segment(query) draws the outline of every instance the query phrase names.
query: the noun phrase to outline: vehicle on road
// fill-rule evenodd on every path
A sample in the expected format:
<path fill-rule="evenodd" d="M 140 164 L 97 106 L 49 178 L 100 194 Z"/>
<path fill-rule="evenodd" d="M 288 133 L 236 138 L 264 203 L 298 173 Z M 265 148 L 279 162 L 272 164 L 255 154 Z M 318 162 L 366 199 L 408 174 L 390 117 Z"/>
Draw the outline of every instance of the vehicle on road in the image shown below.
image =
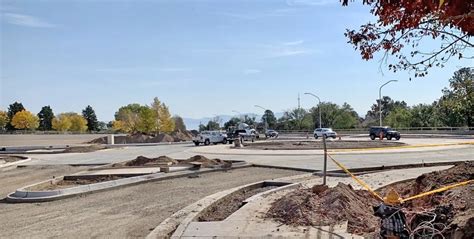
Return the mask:
<path fill-rule="evenodd" d="M 258 134 L 255 129 L 237 129 L 232 131 L 232 130 L 227 133 L 227 140 L 231 143 L 235 140 L 245 141 L 249 141 L 253 142 L 258 138 Z"/>
<path fill-rule="evenodd" d="M 332 137 L 334 140 L 337 136 L 337 133 L 330 128 L 316 128 L 313 133 L 315 139 L 318 139 L 320 137 L 326 137 L 324 138 Z"/>
<path fill-rule="evenodd" d="M 369 136 L 371 140 L 375 140 L 375 138 L 385 138 L 388 140 L 392 140 L 390 139 L 394 138 L 397 140 L 401 139 L 400 132 L 399 132 L 392 129 L 388 126 L 374 126 L 370 128 L 369 132 Z"/>
<path fill-rule="evenodd" d="M 193 141 L 196 146 L 198 146 L 201 144 L 207 145 L 212 144 L 210 143 L 216 144 L 220 143 L 227 144 L 228 140 L 226 139 L 228 138 L 227 134 L 219 131 L 202 131 L 200 134 L 193 138 Z"/>
<path fill-rule="evenodd" d="M 266 129 L 265 136 L 266 138 L 270 138 L 268 137 L 273 138 L 271 137 L 277 138 L 278 136 L 278 132 L 274 130 L 270 129 L 268 129 L 267 131 Z"/>

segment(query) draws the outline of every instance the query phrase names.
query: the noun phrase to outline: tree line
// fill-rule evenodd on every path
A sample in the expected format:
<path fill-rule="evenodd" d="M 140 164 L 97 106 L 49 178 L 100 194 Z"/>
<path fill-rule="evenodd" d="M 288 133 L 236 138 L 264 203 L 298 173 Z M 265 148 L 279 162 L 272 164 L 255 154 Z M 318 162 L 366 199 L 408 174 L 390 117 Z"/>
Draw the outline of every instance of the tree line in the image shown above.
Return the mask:
<path fill-rule="evenodd" d="M 260 122 L 257 122 L 256 118 L 245 115 L 242 117 L 234 117 L 224 123 L 224 129 L 237 125 L 242 122 L 260 129 L 269 128 L 279 130 L 310 130 L 319 127 L 319 107 L 321 107 L 321 126 L 339 129 L 362 128 L 379 125 L 379 100 L 382 106 L 382 117 L 384 125 L 389 125 L 396 128 L 415 127 L 474 127 L 474 68 L 462 68 L 455 72 L 453 76 L 449 81 L 449 86 L 442 90 L 442 96 L 437 100 L 430 104 L 420 104 L 409 106 L 406 102 L 395 100 L 385 95 L 381 100 L 377 99 L 365 116 L 361 117 L 355 112 L 351 105 L 347 103 L 340 105 L 330 102 L 323 102 L 318 106 L 313 107 L 307 110 L 302 108 L 295 108 L 285 111 L 280 118 L 276 118 L 274 114 L 271 110 L 266 110 L 263 115 Z M 215 130 L 220 129 L 219 122 L 212 118 L 206 125 L 200 124 L 200 130 Z"/>
<path fill-rule="evenodd" d="M 115 120 L 106 123 L 98 120 L 94 109 L 89 105 L 82 110 L 82 114 L 71 112 L 62 113 L 55 115 L 52 109 L 49 105 L 43 107 L 36 115 L 29 111 L 19 102 L 15 102 L 10 104 L 7 111 L 0 110 L 0 131 L 27 130 L 31 130 L 67 132 L 93 132 L 111 130 L 116 132 L 133 133 L 153 133 L 157 134 L 162 132 L 169 133 L 177 130 L 181 131 L 185 131 L 186 127 L 182 118 L 178 116 L 171 117 L 169 109 L 165 104 L 160 102 L 157 97 L 150 105 L 130 104 L 119 108 L 115 115 Z"/>

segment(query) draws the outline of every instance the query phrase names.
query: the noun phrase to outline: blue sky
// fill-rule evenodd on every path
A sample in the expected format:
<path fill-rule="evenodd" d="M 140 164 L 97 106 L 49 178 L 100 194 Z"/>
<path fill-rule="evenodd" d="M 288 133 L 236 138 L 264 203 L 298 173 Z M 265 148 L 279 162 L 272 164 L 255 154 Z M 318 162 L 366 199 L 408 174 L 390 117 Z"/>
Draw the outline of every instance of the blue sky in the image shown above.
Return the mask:
<path fill-rule="evenodd" d="M 364 62 L 343 35 L 346 28 L 354 28 L 373 19 L 368 7 L 356 2 L 347 7 L 341 7 L 338 0 L 239 0 L 114 1 L 110 0 L 58 1 L 13 1 L 1 0 L 1 65 L 0 106 L 4 111 L 13 101 L 20 101 L 27 109 L 37 113 L 43 105 L 51 105 L 55 113 L 75 111 L 79 112 L 87 105 L 92 105 L 101 121 L 112 120 L 114 112 L 121 106 L 131 103 L 149 104 L 156 95 L 168 105 L 173 113 L 189 118 L 198 118 L 220 114 L 233 115 L 233 111 L 262 113 L 253 105 L 257 104 L 277 112 L 296 107 L 298 93 L 302 93 L 301 106 L 308 108 L 316 104 L 314 99 L 302 94 L 308 91 L 315 93 L 324 101 L 330 101 L 340 104 L 348 101 L 362 117 L 378 96 L 378 87 L 385 81 L 395 79 L 400 81 L 386 86 L 383 93 L 395 99 L 404 100 L 409 104 L 429 103 L 438 98 L 455 70 L 472 62 L 452 60 L 445 68 L 431 70 L 427 77 L 410 81 L 407 72 L 393 74 L 384 68 L 380 71 L 378 59 Z"/>

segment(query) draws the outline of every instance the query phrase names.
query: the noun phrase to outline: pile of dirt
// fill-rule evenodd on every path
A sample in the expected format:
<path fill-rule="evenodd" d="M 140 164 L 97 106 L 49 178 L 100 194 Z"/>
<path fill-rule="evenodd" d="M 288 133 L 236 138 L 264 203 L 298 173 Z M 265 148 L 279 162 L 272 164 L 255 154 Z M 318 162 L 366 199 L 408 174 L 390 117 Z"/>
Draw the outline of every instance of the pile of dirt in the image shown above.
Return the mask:
<path fill-rule="evenodd" d="M 355 190 L 349 185 L 339 183 L 336 187 L 330 188 L 304 189 L 296 190 L 275 201 L 266 216 L 287 225 L 300 226 L 324 226 L 340 224 L 348 220 L 348 232 L 361 235 L 374 233 L 378 230 L 379 226 L 378 218 L 373 215 L 372 207 L 379 204 L 377 200 L 373 198 L 369 192 L 364 190 Z"/>
<path fill-rule="evenodd" d="M 121 144 L 144 143 L 155 143 L 172 142 L 176 142 L 191 141 L 193 136 L 192 132 L 186 131 L 182 132 L 178 131 L 170 134 L 162 133 L 155 135 L 149 135 L 141 133 L 123 136 L 124 135 L 118 135 L 114 137 L 114 144 Z M 86 143 L 97 144 L 107 144 L 107 136 L 101 137 L 88 142 Z"/>
<path fill-rule="evenodd" d="M 420 212 L 428 212 L 432 215 L 437 214 L 434 222 L 444 224 L 448 228 L 439 228 L 447 239 L 456 236 L 458 238 L 474 238 L 474 184 L 469 185 L 455 188 L 439 193 L 406 202 L 403 206 L 406 210 L 406 214 L 409 226 L 413 229 L 418 225 L 420 221 L 426 221 L 426 215 L 420 214 Z M 423 174 L 415 179 L 390 185 L 377 191 L 383 195 L 392 187 L 404 198 L 412 196 L 428 191 L 440 188 L 444 186 L 474 179 L 474 161 L 467 161 L 445 170 Z"/>
<path fill-rule="evenodd" d="M 219 166 L 225 168 L 231 167 L 232 163 L 228 161 L 226 161 L 219 159 L 210 159 L 204 156 L 200 155 L 195 155 L 186 160 L 185 160 L 180 163 L 187 163 L 196 162 L 201 163 L 201 167 L 211 168 L 213 167 L 217 167 Z"/>
<path fill-rule="evenodd" d="M 167 156 L 160 156 L 156 158 L 150 158 L 143 156 L 139 156 L 135 159 L 125 163 L 125 166 L 143 166 L 156 164 L 163 163 L 170 163 L 173 165 L 178 164 L 178 161 Z"/>

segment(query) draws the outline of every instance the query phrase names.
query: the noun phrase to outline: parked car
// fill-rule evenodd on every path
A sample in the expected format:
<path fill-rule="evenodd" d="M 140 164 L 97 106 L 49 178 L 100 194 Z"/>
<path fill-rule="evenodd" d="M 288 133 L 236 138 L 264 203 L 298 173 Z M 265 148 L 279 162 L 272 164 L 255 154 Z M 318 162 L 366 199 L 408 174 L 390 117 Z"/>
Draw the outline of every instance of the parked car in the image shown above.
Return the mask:
<path fill-rule="evenodd" d="M 271 137 L 269 138 L 273 137 L 277 138 L 278 136 L 278 132 L 274 130 L 270 129 L 267 129 L 265 133 L 265 136 L 266 138 Z"/>
<path fill-rule="evenodd" d="M 220 143 L 227 144 L 228 140 L 227 139 L 227 134 L 219 131 L 202 131 L 200 134 L 193 138 L 193 141 L 196 146 L 200 145 L 201 143 L 205 145 L 209 145 L 211 143 L 216 144 Z"/>
<path fill-rule="evenodd" d="M 392 140 L 390 139 L 394 138 L 398 141 L 401 137 L 399 132 L 392 129 L 388 126 L 381 126 L 383 127 L 377 126 L 373 126 L 375 127 L 371 127 L 369 131 L 369 136 L 371 140 L 373 140 L 380 137 L 381 131 L 383 134 L 383 136 L 382 137 L 387 139 L 388 140 Z"/>
<path fill-rule="evenodd" d="M 315 139 L 318 139 L 320 137 L 324 137 L 326 138 L 331 137 L 335 139 L 337 137 L 337 133 L 330 128 L 316 128 L 313 133 Z"/>

